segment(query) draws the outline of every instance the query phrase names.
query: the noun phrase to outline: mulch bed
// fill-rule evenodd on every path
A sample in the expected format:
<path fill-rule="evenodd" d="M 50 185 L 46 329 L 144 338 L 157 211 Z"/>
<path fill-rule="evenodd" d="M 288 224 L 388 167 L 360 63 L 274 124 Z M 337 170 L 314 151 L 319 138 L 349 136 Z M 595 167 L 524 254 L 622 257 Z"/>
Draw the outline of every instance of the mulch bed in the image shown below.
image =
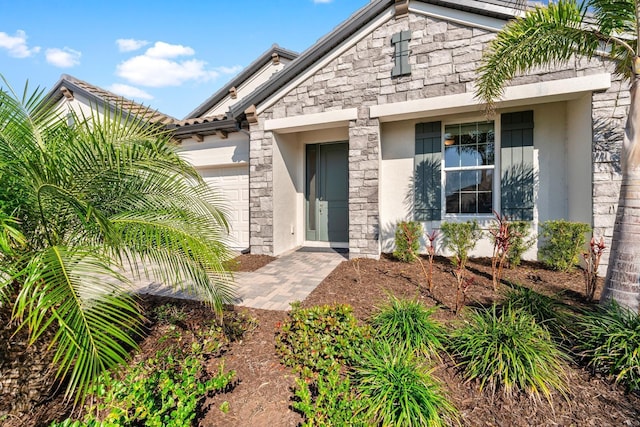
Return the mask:
<path fill-rule="evenodd" d="M 450 399 L 461 413 L 463 425 L 472 426 L 640 426 L 640 398 L 611 383 L 609 379 L 591 375 L 586 369 L 572 365 L 567 367 L 570 391 L 569 400 L 555 395 L 553 407 L 546 401 L 535 401 L 526 397 L 508 398 L 479 390 L 477 384 L 464 384 L 451 361 L 446 361 L 432 372 L 442 381 Z M 207 398 L 203 407 L 204 414 L 197 425 L 204 426 L 296 426 L 302 421 L 301 416 L 290 409 L 294 376 L 290 369 L 281 365 L 274 349 L 274 333 L 280 322 L 286 319 L 287 312 L 239 308 L 231 308 L 237 313 L 257 319 L 257 326 L 241 339 L 231 344 L 223 355 L 226 370 L 236 370 L 237 380 L 231 391 Z M 416 297 L 429 306 L 438 305 L 437 317 L 445 323 L 460 321 L 453 311 L 455 304 L 455 282 L 450 261 L 437 257 L 434 267 L 434 290 L 430 294 L 426 289 L 426 281 L 418 263 L 404 264 L 384 255 L 380 260 L 360 259 L 342 262 L 301 305 L 308 306 L 319 304 L 343 303 L 352 305 L 356 316 L 364 322 L 391 294 L 401 297 Z M 504 271 L 506 280 L 524 285 L 546 294 L 561 294 L 562 300 L 571 305 L 582 306 L 591 304 L 583 299 L 583 280 L 581 271 L 562 273 L 545 270 L 539 263 L 525 263 L 517 269 Z M 489 304 L 498 298 L 492 290 L 490 260 L 479 259 L 470 261 L 469 268 L 476 282 L 468 290 L 467 304 Z M 35 407 L 20 423 L 11 425 L 46 425 L 50 418 L 65 412 L 59 398 Z M 173 300 L 189 312 L 184 327 L 193 328 L 212 321 L 212 312 L 199 302 Z M 152 338 L 160 332 L 151 324 L 149 337 L 142 345 L 142 354 L 137 357 L 153 354 L 156 348 Z M 264 262 L 267 258 L 244 254 L 238 265 L 249 268 Z M 145 298 L 145 303 L 149 308 L 165 303 L 167 298 Z M 219 365 L 219 359 L 212 359 L 208 368 L 213 372 Z"/>

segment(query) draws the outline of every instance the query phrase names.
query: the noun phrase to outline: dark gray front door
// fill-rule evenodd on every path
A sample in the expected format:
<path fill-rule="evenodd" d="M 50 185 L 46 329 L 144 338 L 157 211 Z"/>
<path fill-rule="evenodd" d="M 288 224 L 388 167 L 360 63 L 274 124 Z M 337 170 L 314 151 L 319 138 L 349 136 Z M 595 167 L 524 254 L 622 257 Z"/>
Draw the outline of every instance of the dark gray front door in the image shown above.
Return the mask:
<path fill-rule="evenodd" d="M 306 177 L 307 225 L 306 236 L 307 240 L 312 240 L 334 242 L 348 242 L 348 143 L 332 143 L 330 144 L 307 145 L 307 170 Z"/>

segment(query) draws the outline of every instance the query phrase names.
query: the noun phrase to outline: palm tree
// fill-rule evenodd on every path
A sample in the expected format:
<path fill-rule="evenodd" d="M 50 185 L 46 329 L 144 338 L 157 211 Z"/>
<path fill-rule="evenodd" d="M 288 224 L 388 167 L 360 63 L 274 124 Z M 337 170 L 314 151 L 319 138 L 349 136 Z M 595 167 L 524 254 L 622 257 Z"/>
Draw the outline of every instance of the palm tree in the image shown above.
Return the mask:
<path fill-rule="evenodd" d="M 156 280 L 182 290 L 193 289 L 219 313 L 233 297 L 231 278 L 223 266 L 230 255 L 225 243 L 228 227 L 219 199 L 206 185 L 195 170 L 178 156 L 167 134 L 159 128 L 122 112 L 73 116 L 69 126 L 50 105 L 45 105 L 42 89 L 17 95 L 5 81 L 8 89 L 0 91 L 0 306 L 10 304 L 19 328 L 28 328 L 31 344 L 49 330 L 58 378 L 66 384 L 66 398 L 75 397 L 76 402 L 84 397 L 90 384 L 102 371 L 126 360 L 129 349 L 136 347 L 135 334 L 140 332 L 142 314 L 129 286 L 132 279 Z"/>
<path fill-rule="evenodd" d="M 538 66 L 565 63 L 576 56 L 591 58 L 597 55 L 603 55 L 615 65 L 615 71 L 630 83 L 631 99 L 621 156 L 622 184 L 605 287 L 601 301 L 608 301 L 612 299 L 634 311 L 638 311 L 640 300 L 640 149 L 640 101 L 638 91 L 638 79 L 640 75 L 640 2 L 629 0 L 588 0 L 580 4 L 573 0 L 560 0 L 547 6 L 528 10 L 522 17 L 509 22 L 491 43 L 478 70 L 476 96 L 490 107 L 501 95 L 506 84 L 518 73 L 524 73 Z"/>

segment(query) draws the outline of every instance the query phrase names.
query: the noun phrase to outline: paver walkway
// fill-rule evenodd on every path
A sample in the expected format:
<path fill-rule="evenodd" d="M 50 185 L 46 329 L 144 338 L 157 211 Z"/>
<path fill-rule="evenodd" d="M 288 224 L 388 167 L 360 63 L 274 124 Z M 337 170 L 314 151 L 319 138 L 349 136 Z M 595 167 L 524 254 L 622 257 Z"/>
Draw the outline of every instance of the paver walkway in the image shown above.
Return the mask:
<path fill-rule="evenodd" d="M 335 268 L 339 263 L 347 259 L 347 255 L 333 250 L 321 249 L 302 248 L 282 255 L 267 265 L 253 272 L 239 272 L 234 274 L 237 297 L 235 304 L 241 306 L 263 309 L 280 310 L 288 310 L 292 302 L 304 300 Z M 135 292 L 141 294 L 145 293 L 187 299 L 198 299 L 192 293 L 176 292 L 161 284 L 154 283 L 143 286 L 136 286 Z"/>

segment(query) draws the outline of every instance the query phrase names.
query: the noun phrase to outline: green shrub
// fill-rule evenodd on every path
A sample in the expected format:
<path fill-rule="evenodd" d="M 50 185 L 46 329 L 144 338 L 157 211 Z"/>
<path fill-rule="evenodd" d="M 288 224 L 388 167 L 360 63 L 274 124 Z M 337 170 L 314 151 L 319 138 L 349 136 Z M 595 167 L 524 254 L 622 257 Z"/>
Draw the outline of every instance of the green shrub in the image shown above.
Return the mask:
<path fill-rule="evenodd" d="M 509 223 L 510 233 L 513 237 L 512 243 L 507 254 L 507 260 L 510 268 L 514 268 L 520 265 L 522 260 L 522 255 L 533 246 L 536 242 L 535 236 L 529 238 L 531 223 L 527 221 L 514 221 Z"/>
<path fill-rule="evenodd" d="M 394 350 L 389 343 L 382 341 L 363 352 L 361 360 L 354 373 L 354 380 L 359 398 L 367 402 L 366 416 L 372 425 L 395 426 L 444 426 L 457 419 L 456 409 L 441 392 L 441 387 L 417 361 L 413 354 Z"/>
<path fill-rule="evenodd" d="M 174 325 L 186 321 L 187 315 L 184 309 L 173 304 L 164 304 L 154 308 L 152 313 L 156 320 L 160 323 Z"/>
<path fill-rule="evenodd" d="M 299 378 L 295 379 L 297 386 L 294 393 L 296 400 L 291 406 L 305 417 L 305 422 L 301 425 L 305 427 L 320 426 L 368 426 L 363 414 L 368 402 L 357 398 L 348 377 L 342 378 L 338 370 L 332 370 L 323 376 L 319 376 L 315 381 L 309 382 Z"/>
<path fill-rule="evenodd" d="M 174 427 L 182 427 L 191 426 L 197 412 L 198 405 L 209 393 L 215 390 L 223 391 L 229 384 L 235 375 L 233 371 L 224 374 L 222 363 L 217 375 L 206 379 L 205 358 L 198 343 L 194 343 L 190 351 L 168 350 L 158 352 L 155 356 L 144 360 L 129 368 L 122 377 L 107 372 L 100 376 L 90 391 L 97 404 L 85 408 L 86 415 L 83 421 L 66 420 L 60 423 L 53 423 L 50 427 L 111 426 L 142 425 L 153 427 L 169 426 Z M 97 413 L 106 414 L 100 418 L 96 417 Z"/>
<path fill-rule="evenodd" d="M 596 371 L 615 376 L 615 381 L 622 384 L 630 391 L 640 390 L 640 316 L 612 302 L 604 306 L 598 307 L 595 311 L 585 314 L 578 323 L 576 334 L 578 352 L 581 356 L 585 357 L 591 367 Z"/>
<path fill-rule="evenodd" d="M 394 257 L 403 262 L 411 262 L 415 260 L 418 255 L 419 247 L 420 244 L 419 239 L 423 232 L 421 223 L 414 221 L 402 221 L 397 224 L 395 236 L 395 249 L 393 253 Z"/>
<path fill-rule="evenodd" d="M 550 401 L 552 388 L 566 394 L 565 376 L 561 361 L 564 357 L 551 340 L 549 331 L 537 324 L 533 316 L 523 310 L 518 310 L 509 306 L 499 308 L 494 304 L 491 308 L 474 310 L 469 316 L 466 323 L 461 327 L 453 331 L 451 338 L 451 350 L 459 365 L 464 377 L 469 381 L 476 380 L 480 382 L 481 389 L 488 386 L 494 393 L 501 389 L 505 395 L 511 395 L 516 391 L 521 391 L 535 397 L 543 395 Z"/>
<path fill-rule="evenodd" d="M 541 294 L 529 288 L 522 286 L 517 286 L 506 291 L 503 306 L 508 306 L 516 310 L 522 310 L 531 315 L 539 325 L 547 329 L 553 337 L 562 338 L 565 333 L 568 321 L 568 317 L 564 309 L 564 305 L 558 298 Z"/>
<path fill-rule="evenodd" d="M 439 357 L 438 353 L 444 349 L 443 342 L 445 331 L 442 325 L 430 317 L 436 310 L 436 308 L 428 309 L 416 300 L 401 300 L 391 296 L 389 302 L 374 315 L 371 321 L 375 337 L 386 339 L 396 348 L 403 348 L 411 352 L 417 352 L 429 358 L 434 357 Z"/>
<path fill-rule="evenodd" d="M 546 221 L 541 225 L 542 229 L 541 235 L 546 240 L 540 250 L 541 259 L 547 267 L 555 270 L 564 271 L 570 271 L 578 264 L 580 255 L 583 250 L 586 243 L 586 239 L 585 234 L 591 231 L 591 227 L 587 224 L 562 220 L 557 220 L 553 221 Z"/>
<path fill-rule="evenodd" d="M 285 365 L 293 367 L 302 372 L 308 371 L 312 374 L 326 373 L 344 364 L 350 364 L 359 352 L 365 339 L 365 333 L 358 325 L 350 306 L 341 304 L 319 306 L 303 309 L 298 304 L 294 304 L 288 318 L 276 334 L 276 350 L 280 354 Z"/>
<path fill-rule="evenodd" d="M 463 222 L 443 222 L 441 226 L 445 247 L 454 254 L 452 261 L 455 267 L 465 267 L 468 259 L 468 254 L 476 245 L 478 241 L 482 236 L 482 232 L 476 220 Z"/>

